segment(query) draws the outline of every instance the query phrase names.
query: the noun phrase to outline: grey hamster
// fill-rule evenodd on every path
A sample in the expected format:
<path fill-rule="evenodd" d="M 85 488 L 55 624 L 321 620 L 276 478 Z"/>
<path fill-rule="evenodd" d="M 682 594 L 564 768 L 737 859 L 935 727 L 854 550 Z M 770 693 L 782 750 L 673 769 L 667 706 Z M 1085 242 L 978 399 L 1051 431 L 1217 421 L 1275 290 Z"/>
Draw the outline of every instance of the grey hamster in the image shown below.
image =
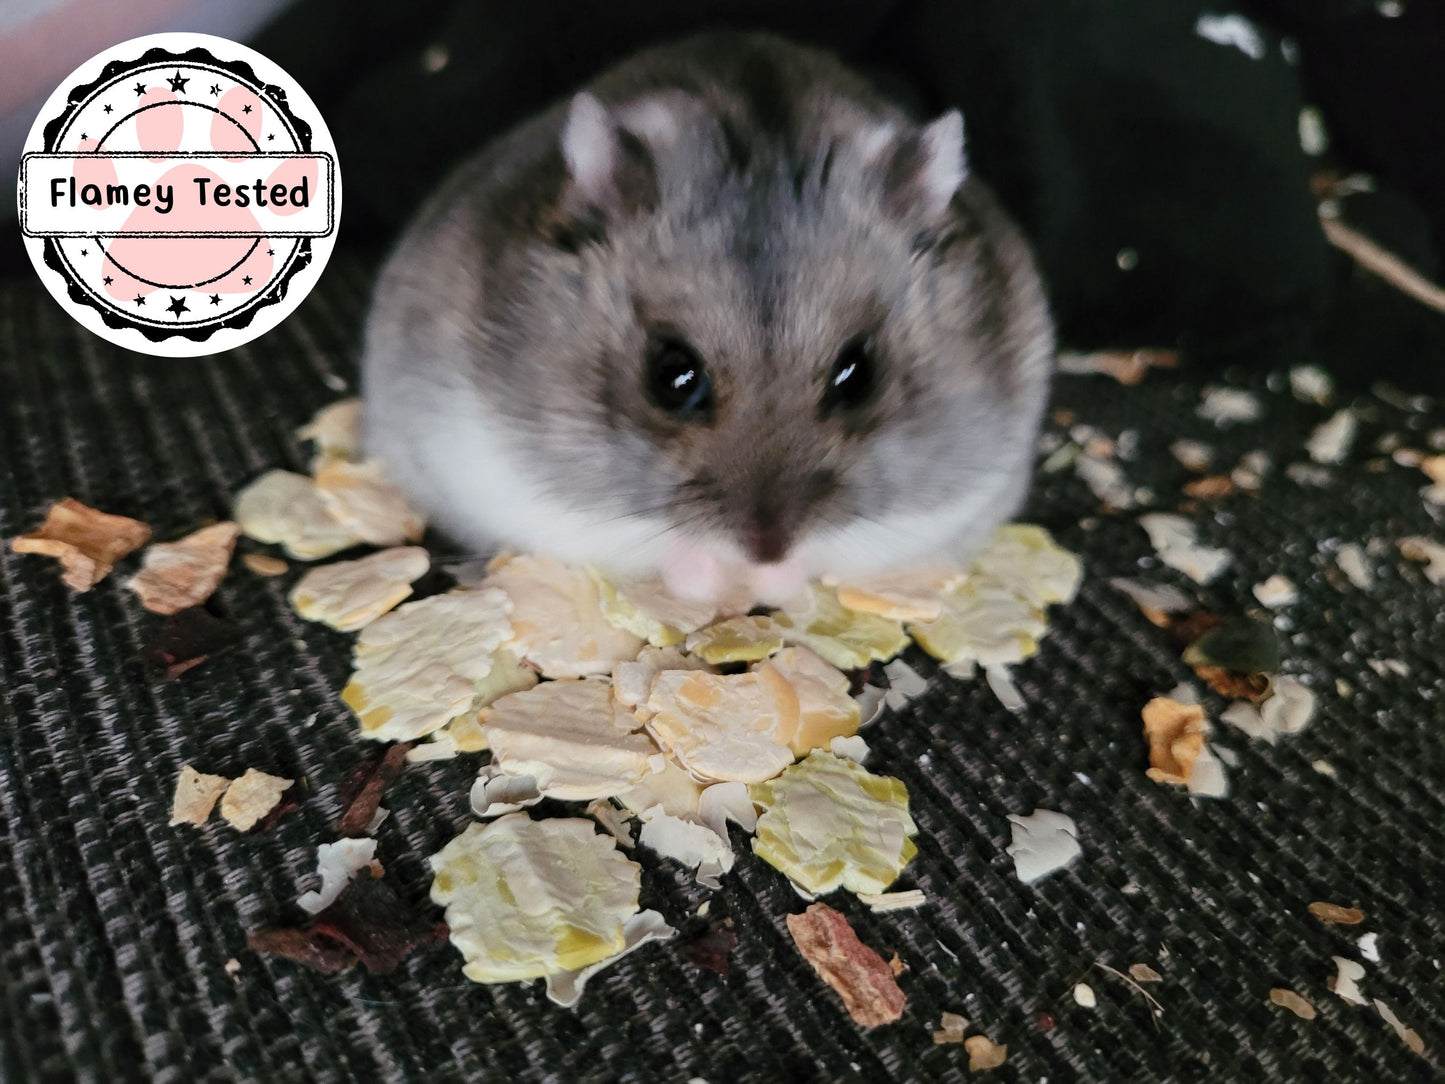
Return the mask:
<path fill-rule="evenodd" d="M 865 575 L 941 555 L 962 556 L 1021 506 L 1053 361 L 1053 332 L 1042 287 L 1025 241 L 967 164 L 959 113 L 918 124 L 834 58 L 766 35 L 706 34 L 634 55 L 567 100 L 494 141 L 452 175 L 410 226 L 379 277 L 367 326 L 363 368 L 366 443 L 443 532 L 479 552 L 499 545 L 633 574 L 661 570 L 673 590 L 700 597 L 745 580 L 763 597 L 785 597 L 811 574 Z"/>

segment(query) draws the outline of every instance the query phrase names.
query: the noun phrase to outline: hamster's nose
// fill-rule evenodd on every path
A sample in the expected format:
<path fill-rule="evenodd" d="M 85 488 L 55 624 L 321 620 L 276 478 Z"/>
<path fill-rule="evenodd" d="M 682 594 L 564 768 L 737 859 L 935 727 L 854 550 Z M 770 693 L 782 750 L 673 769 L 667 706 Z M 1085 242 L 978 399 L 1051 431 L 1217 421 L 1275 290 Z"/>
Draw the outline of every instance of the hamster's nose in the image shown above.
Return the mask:
<path fill-rule="evenodd" d="M 759 564 L 775 564 L 782 561 L 791 545 L 791 533 L 782 523 L 776 514 L 770 514 L 759 508 L 745 523 L 742 532 L 743 547 L 751 560 Z"/>

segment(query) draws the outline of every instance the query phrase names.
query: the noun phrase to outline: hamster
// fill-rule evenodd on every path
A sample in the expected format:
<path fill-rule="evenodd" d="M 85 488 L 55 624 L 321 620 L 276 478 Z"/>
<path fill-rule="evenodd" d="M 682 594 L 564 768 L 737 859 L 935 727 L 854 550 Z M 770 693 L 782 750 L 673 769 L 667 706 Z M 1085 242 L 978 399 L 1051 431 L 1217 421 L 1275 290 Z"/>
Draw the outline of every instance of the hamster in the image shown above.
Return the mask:
<path fill-rule="evenodd" d="M 634 575 L 660 572 L 674 593 L 708 598 L 747 584 L 762 601 L 783 601 L 813 575 L 860 576 L 968 552 L 1022 505 L 1054 357 L 1053 331 L 1043 289 L 1025 240 L 967 163 L 959 112 L 916 123 L 833 57 L 762 34 L 713 33 L 643 52 L 609 70 L 574 96 L 500 137 L 459 168 L 421 210 L 379 275 L 366 328 L 363 364 L 366 444 L 441 530 L 480 553 L 503 546 Z"/>

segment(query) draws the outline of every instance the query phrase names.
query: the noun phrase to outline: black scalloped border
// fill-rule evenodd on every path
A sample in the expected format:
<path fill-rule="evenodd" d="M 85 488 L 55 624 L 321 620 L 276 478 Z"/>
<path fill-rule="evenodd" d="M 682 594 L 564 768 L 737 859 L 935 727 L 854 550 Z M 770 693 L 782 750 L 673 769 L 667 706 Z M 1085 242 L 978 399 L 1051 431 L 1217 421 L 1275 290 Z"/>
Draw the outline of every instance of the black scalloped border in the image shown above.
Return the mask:
<path fill-rule="evenodd" d="M 294 114 L 283 87 L 263 83 L 245 60 L 220 61 L 204 46 L 196 46 L 181 54 L 155 46 L 135 60 L 111 60 L 95 80 L 71 88 L 64 111 L 46 124 L 43 133 L 45 151 L 54 153 L 60 133 L 100 86 L 111 83 L 126 72 L 161 61 L 182 63 L 205 63 L 227 72 L 269 100 L 292 127 L 302 152 L 311 152 L 312 127 Z M 107 326 L 115 330 L 130 329 L 140 332 L 148 341 L 158 342 L 177 337 L 203 343 L 219 330 L 237 330 L 247 328 L 260 311 L 285 299 L 292 279 L 314 261 L 312 238 L 302 238 L 280 279 L 258 301 L 221 322 L 199 327 L 158 328 L 133 322 L 102 303 L 72 278 L 66 269 L 55 238 L 44 239 L 44 263 L 59 274 L 66 283 L 71 301 L 93 308 Z M 339 167 L 334 172 L 334 182 L 339 186 Z"/>

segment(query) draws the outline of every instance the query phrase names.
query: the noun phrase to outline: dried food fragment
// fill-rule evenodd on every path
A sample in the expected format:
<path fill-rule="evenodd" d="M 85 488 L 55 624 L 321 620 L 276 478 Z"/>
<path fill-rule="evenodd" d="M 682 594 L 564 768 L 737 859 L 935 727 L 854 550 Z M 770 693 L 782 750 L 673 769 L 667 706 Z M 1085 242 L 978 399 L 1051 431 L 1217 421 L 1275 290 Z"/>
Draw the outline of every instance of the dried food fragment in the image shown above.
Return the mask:
<path fill-rule="evenodd" d="M 1362 964 L 1344 957 L 1332 956 L 1332 961 L 1336 964 L 1337 972 L 1329 981 L 1329 989 L 1343 1000 L 1352 1005 L 1365 1005 L 1369 1003 L 1360 990 L 1358 984 L 1365 974 L 1365 970 Z"/>
<path fill-rule="evenodd" d="M 1334 392 L 1334 381 L 1328 372 L 1316 365 L 1300 365 L 1289 369 L 1289 381 L 1292 394 L 1299 400 L 1324 405 L 1328 403 Z"/>
<path fill-rule="evenodd" d="M 1059 372 L 1078 375 L 1097 374 L 1110 376 L 1123 386 L 1133 386 L 1142 382 L 1151 368 L 1175 368 L 1179 361 L 1179 352 L 1167 349 L 1139 349 L 1135 350 L 1104 350 L 1085 353 L 1061 352 L 1058 356 Z"/>
<path fill-rule="evenodd" d="M 1253 586 L 1252 592 L 1262 605 L 1274 609 L 1292 605 L 1299 600 L 1298 590 L 1292 581 L 1280 574 L 1276 574 L 1262 582 Z"/>
<path fill-rule="evenodd" d="M 784 642 L 783 629 L 768 616 L 741 616 L 731 618 L 693 632 L 686 639 L 686 650 L 710 665 L 757 662 L 782 649 Z"/>
<path fill-rule="evenodd" d="M 932 1033 L 932 1038 L 935 1045 L 940 1045 L 962 1043 L 969 1024 L 968 1018 L 956 1013 L 942 1012 L 938 1029 Z"/>
<path fill-rule="evenodd" d="M 1005 851 L 1013 858 L 1020 881 L 1029 884 L 1048 874 L 1069 866 L 1082 854 L 1077 827 L 1071 818 L 1059 812 L 1044 810 L 1038 810 L 1027 816 L 1009 815 L 1008 819 L 1012 824 L 1012 840 Z"/>
<path fill-rule="evenodd" d="M 319 845 L 317 853 L 317 872 L 321 882 L 319 890 L 308 891 L 298 898 L 298 905 L 308 913 L 316 914 L 326 909 L 338 898 L 356 872 L 369 868 L 374 860 L 377 843 L 375 839 L 346 839 Z"/>
<path fill-rule="evenodd" d="M 255 553 L 247 553 L 242 556 L 242 562 L 249 571 L 256 575 L 264 577 L 274 577 L 284 575 L 290 567 L 284 560 L 267 555 Z"/>
<path fill-rule="evenodd" d="M 1342 409 L 1315 429 L 1306 443 L 1306 450 L 1311 460 L 1320 464 L 1340 464 L 1347 458 L 1357 432 L 1358 422 L 1354 413 L 1348 409 Z"/>
<path fill-rule="evenodd" d="M 303 928 L 272 928 L 253 931 L 247 934 L 247 947 L 257 953 L 288 959 L 325 974 L 339 973 L 357 965 L 358 958 L 345 944 L 317 934 L 309 927 Z"/>
<path fill-rule="evenodd" d="M 298 581 L 289 596 L 290 604 L 303 619 L 324 623 L 341 631 L 357 631 L 394 608 L 412 593 L 412 584 L 430 569 L 430 556 L 424 548 L 410 546 L 390 548 L 353 561 L 338 562 L 312 569 Z"/>
<path fill-rule="evenodd" d="M 1427 579 L 1433 584 L 1440 585 L 1445 584 L 1445 545 L 1422 536 L 1413 536 L 1400 539 L 1399 548 L 1401 553 L 1407 560 L 1426 562 L 1424 573 Z"/>
<path fill-rule="evenodd" d="M 355 670 L 341 697 L 358 717 L 363 737 L 381 741 L 411 741 L 433 732 L 469 709 L 493 668 L 493 653 L 511 637 L 508 597 L 495 589 L 460 589 L 403 605 L 364 627 L 354 648 Z"/>
<path fill-rule="evenodd" d="M 182 768 L 176 782 L 170 826 L 181 824 L 201 825 L 208 819 L 217 802 L 230 784 L 232 780 L 223 776 L 200 773 L 187 763 Z"/>
<path fill-rule="evenodd" d="M 730 956 L 737 943 L 737 933 L 723 925 L 715 925 L 681 946 L 683 952 L 692 964 L 700 969 L 712 972 L 726 978 L 730 970 Z"/>
<path fill-rule="evenodd" d="M 1085 983 L 1079 982 L 1073 986 L 1072 993 L 1074 1001 L 1083 1008 L 1092 1009 L 1096 1007 L 1097 1003 L 1096 995 L 1092 987 Z"/>
<path fill-rule="evenodd" d="M 1251 423 L 1259 420 L 1264 414 L 1263 404 L 1255 394 L 1246 390 L 1217 386 L 1208 386 L 1201 392 L 1201 402 L 1196 411 L 1197 416 L 1222 428 L 1237 423 Z"/>
<path fill-rule="evenodd" d="M 839 602 L 848 609 L 899 621 L 912 622 L 935 620 L 942 611 L 941 595 L 963 580 L 966 574 L 963 568 L 939 565 L 929 565 L 909 568 L 858 580 L 835 584 L 825 579 L 830 586 L 834 586 Z"/>
<path fill-rule="evenodd" d="M 663 749 L 699 780 L 757 782 L 771 778 L 793 762 L 794 753 L 787 743 L 798 727 L 799 701 L 793 687 L 775 670 L 770 668 L 743 674 L 719 675 L 703 671 L 664 671 L 655 678 L 646 707 L 650 713 L 645 726 Z"/>
<path fill-rule="evenodd" d="M 1220 500 L 1231 496 L 1236 490 L 1236 483 L 1230 475 L 1212 475 L 1193 480 L 1182 487 L 1182 491 L 1185 496 L 1197 500 Z"/>
<path fill-rule="evenodd" d="M 1414 1030 L 1406 1026 L 1386 1003 L 1379 999 L 1375 999 L 1373 1003 L 1380 1015 L 1391 1027 L 1411 1051 L 1418 1055 L 1423 1055 L 1425 1051 L 1425 1045 L 1419 1034 Z"/>
<path fill-rule="evenodd" d="M 1268 677 L 1279 668 L 1280 650 L 1278 636 L 1270 623 L 1241 617 L 1226 620 L 1206 630 L 1183 651 L 1182 660 L 1193 668 L 1200 677 L 1224 696 L 1259 700 L 1270 688 Z"/>
<path fill-rule="evenodd" d="M 901 780 L 872 774 L 857 764 L 817 750 L 773 779 L 750 787 L 751 800 L 765 811 L 758 818 L 754 852 L 811 895 L 822 895 L 841 887 L 850 891 L 874 894 L 884 893 L 918 851 L 911 838 L 918 830 L 908 811 L 908 793 Z"/>
<path fill-rule="evenodd" d="M 1219 715 L 1221 720 L 1244 731 L 1248 735 L 1274 744 L 1279 736 L 1297 733 L 1309 723 L 1315 710 L 1315 698 L 1313 692 L 1293 677 L 1284 676 L 1273 681 L 1271 695 L 1257 706 L 1243 700 L 1233 703 Z"/>
<path fill-rule="evenodd" d="M 315 475 L 315 491 L 322 505 L 334 520 L 370 545 L 388 547 L 421 540 L 425 527 L 425 519 L 409 505 L 403 492 L 387 480 L 381 464 L 375 461 L 360 463 L 333 461 L 322 467 Z"/>
<path fill-rule="evenodd" d="M 1150 779 L 1162 783 L 1188 784 L 1193 774 L 1194 765 L 1203 747 L 1205 713 L 1198 704 L 1187 704 L 1165 697 L 1158 697 L 1149 701 L 1143 708 L 1144 733 L 1150 749 L 1150 767 L 1146 770 Z"/>
<path fill-rule="evenodd" d="M 144 545 L 150 538 L 151 530 L 145 523 L 127 517 L 103 513 L 72 498 L 64 498 L 50 507 L 41 526 L 36 530 L 12 539 L 11 548 L 15 553 L 44 555 L 56 558 L 61 563 L 63 582 L 74 591 L 85 592 L 107 576 L 117 561 Z"/>
<path fill-rule="evenodd" d="M 317 448 L 311 465 L 313 473 L 334 462 L 354 459 L 360 446 L 362 402 L 359 398 L 349 398 L 332 403 L 318 411 L 308 423 L 296 430 L 297 439 L 313 442 Z"/>
<path fill-rule="evenodd" d="M 153 612 L 168 615 L 203 603 L 212 595 L 226 574 L 240 527 L 233 522 L 222 522 L 203 528 L 176 542 L 151 545 L 143 554 L 141 571 L 127 581 L 127 586 L 138 595 L 144 608 Z"/>
<path fill-rule="evenodd" d="M 856 733 L 861 722 L 861 710 L 857 702 L 848 694 L 849 678 L 806 647 L 794 646 L 782 650 L 754 668 L 758 672 L 769 670 L 780 676 L 793 690 L 797 699 L 797 722 L 791 732 L 780 732 L 777 739 L 787 743 L 794 754 L 802 756 L 814 749 L 829 748 L 834 741 L 849 738 Z"/>
<path fill-rule="evenodd" d="M 539 803 L 543 796 L 534 777 L 527 775 L 506 775 L 495 764 L 487 764 L 481 769 L 470 793 L 470 803 L 474 813 L 484 820 L 519 811 Z M 596 799 L 594 803 L 604 803 L 602 799 Z M 617 832 L 611 833 L 621 841 Z M 589 806 L 589 815 L 594 810 Z M 631 843 L 630 837 L 625 841 Z"/>
<path fill-rule="evenodd" d="M 1341 906 L 1337 904 L 1326 902 L 1312 902 L 1308 907 L 1309 912 L 1317 919 L 1327 924 L 1334 925 L 1358 925 L 1365 920 L 1365 913 L 1358 908 Z"/>
<path fill-rule="evenodd" d="M 999 1067 L 1005 1063 L 1007 1056 L 1007 1045 L 995 1044 L 985 1036 L 975 1035 L 964 1040 L 964 1046 L 969 1056 L 969 1072 L 980 1072 Z"/>
<path fill-rule="evenodd" d="M 1159 972 L 1147 965 L 1140 963 L 1129 965 L 1128 972 L 1129 977 L 1138 983 L 1145 983 L 1162 981 L 1162 977 Z"/>
<path fill-rule="evenodd" d="M 504 696 L 480 712 L 481 725 L 496 766 L 511 776 L 531 776 L 541 794 L 559 799 L 584 801 L 616 795 L 631 788 L 655 768 L 651 762 L 658 750 L 646 733 L 638 731 L 639 723 L 613 696 L 611 686 L 602 681 L 581 679 L 540 683 L 533 688 Z"/>
<path fill-rule="evenodd" d="M 874 913 L 886 913 L 894 911 L 917 909 L 927 903 L 926 896 L 920 889 L 880 893 L 857 893 L 858 899 L 866 905 Z"/>
<path fill-rule="evenodd" d="M 1075 457 L 1074 465 L 1076 474 L 1088 487 L 1101 504 L 1109 509 L 1126 510 L 1137 506 L 1135 488 L 1120 464 L 1113 458 L 1091 455 L 1086 452 Z"/>
<path fill-rule="evenodd" d="M 802 914 L 788 915 L 786 920 L 789 931 L 800 952 L 822 979 L 840 995 L 851 1018 L 862 1027 L 875 1027 L 897 1020 L 902 1014 L 906 998 L 892 970 L 877 952 L 862 943 L 843 915 L 822 903 L 814 903 Z"/>
<path fill-rule="evenodd" d="M 1284 1008 L 1305 1020 L 1313 1020 L 1317 1014 L 1313 1005 L 1303 997 L 1293 991 L 1282 988 L 1272 988 L 1269 992 L 1269 999 L 1272 1004 Z"/>
<path fill-rule="evenodd" d="M 636 659 L 644 644 L 643 639 L 612 624 L 603 614 L 597 583 L 586 573 L 546 557 L 518 556 L 494 560 L 484 584 L 504 592 L 511 601 L 512 640 L 505 645 L 514 654 L 538 667 L 545 677 L 560 678 L 610 674 L 617 664 Z"/>
<path fill-rule="evenodd" d="M 242 639 L 240 629 L 232 623 L 216 617 L 203 608 L 195 607 L 169 615 L 154 629 L 144 656 L 147 667 L 171 681 L 188 670 L 233 647 Z"/>
<path fill-rule="evenodd" d="M 276 808 L 283 793 L 293 785 L 293 780 L 282 778 L 251 768 L 231 783 L 221 800 L 221 815 L 234 827 L 241 831 L 248 831 Z"/>
<path fill-rule="evenodd" d="M 1186 469 L 1201 474 L 1209 469 L 1214 459 L 1214 449 L 1205 443 L 1188 439 L 1179 439 L 1170 444 L 1170 452 Z"/>
<path fill-rule="evenodd" d="M 710 624 L 717 617 L 718 607 L 713 602 L 679 599 L 669 593 L 660 578 L 607 581 L 597 570 L 588 569 L 596 584 L 602 613 L 614 626 L 641 638 L 656 647 L 670 647 L 682 644 L 688 635 Z"/>
<path fill-rule="evenodd" d="M 534 821 L 523 813 L 512 813 L 485 824 L 472 824 L 429 860 L 435 873 L 431 894 L 433 901 L 445 907 L 451 940 L 466 960 L 462 973 L 476 982 L 508 982 L 575 970 L 617 954 L 625 947 L 624 923 L 637 912 L 641 868 L 620 853 L 612 836 L 599 834 L 590 819 L 562 818 Z"/>
<path fill-rule="evenodd" d="M 238 494 L 233 505 L 233 518 L 247 536 L 261 542 L 281 544 L 290 556 L 305 561 L 320 559 L 356 545 L 364 540 L 358 533 L 334 518 L 323 503 L 312 479 L 306 476 L 278 469 L 263 474 Z"/>
<path fill-rule="evenodd" d="M 1170 616 L 1191 611 L 1195 605 L 1194 600 L 1178 588 L 1168 584 L 1157 584 L 1144 579 L 1114 578 L 1108 580 L 1111 586 L 1125 594 L 1136 604 L 1147 619 L 1157 626 L 1164 627 L 1170 624 Z"/>
<path fill-rule="evenodd" d="M 650 941 L 671 939 L 676 932 L 658 911 L 646 910 L 628 917 L 623 925 L 623 946 L 619 951 L 603 959 L 577 969 L 549 974 L 546 980 L 546 995 L 550 1001 L 568 1008 L 575 1006 L 580 999 L 587 981 L 598 972 Z"/>
<path fill-rule="evenodd" d="M 341 803 L 344 810 L 337 829 L 342 836 L 353 837 L 368 834 L 379 807 L 383 791 L 401 771 L 407 754 L 412 747 L 411 743 L 396 743 L 370 759 L 368 763 L 357 768 L 341 791 Z"/>
<path fill-rule="evenodd" d="M 1182 516 L 1170 513 L 1150 513 L 1140 517 L 1138 523 L 1149 536 L 1151 544 L 1164 564 L 1181 572 L 1200 584 L 1207 584 L 1217 577 L 1234 559 L 1227 550 L 1211 548 L 1199 544 L 1197 528 L 1194 523 Z"/>
<path fill-rule="evenodd" d="M 865 668 L 870 662 L 890 659 L 907 647 L 908 637 L 900 622 L 874 614 L 849 609 L 840 602 L 835 591 L 813 582 L 805 593 L 771 616 L 782 629 L 785 642 L 806 646 L 837 668 L 847 671 Z"/>

